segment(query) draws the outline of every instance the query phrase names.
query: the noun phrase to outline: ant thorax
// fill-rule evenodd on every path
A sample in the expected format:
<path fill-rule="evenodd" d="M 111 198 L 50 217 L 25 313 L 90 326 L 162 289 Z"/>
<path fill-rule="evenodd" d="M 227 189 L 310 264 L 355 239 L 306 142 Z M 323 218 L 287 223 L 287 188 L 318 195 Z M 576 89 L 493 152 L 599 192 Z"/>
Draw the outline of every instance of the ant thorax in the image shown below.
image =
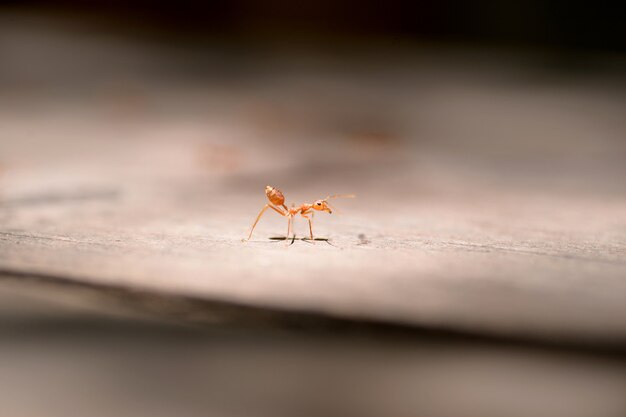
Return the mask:
<path fill-rule="evenodd" d="M 294 216 L 300 213 L 304 213 L 305 212 L 311 208 L 311 204 L 307 204 L 305 203 L 298 207 L 293 207 L 289 209 L 289 214 L 292 216 Z"/>

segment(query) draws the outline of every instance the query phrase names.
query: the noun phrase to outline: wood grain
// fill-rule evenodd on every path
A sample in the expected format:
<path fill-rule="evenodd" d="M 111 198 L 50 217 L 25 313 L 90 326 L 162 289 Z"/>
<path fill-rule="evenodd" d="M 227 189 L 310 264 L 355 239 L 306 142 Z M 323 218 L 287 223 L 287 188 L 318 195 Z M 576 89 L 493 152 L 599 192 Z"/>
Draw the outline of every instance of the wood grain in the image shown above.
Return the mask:
<path fill-rule="evenodd" d="M 383 66 L 367 54 L 344 62 L 347 71 L 337 70 L 330 58 L 322 55 L 315 70 L 287 71 L 299 56 L 272 56 L 261 63 L 247 57 L 216 69 L 199 58 L 203 52 L 190 52 L 189 59 L 174 66 L 170 50 L 154 50 L 151 62 L 170 63 L 171 77 L 160 73 L 144 76 L 145 61 L 126 62 L 115 45 L 89 40 L 103 54 L 86 59 L 86 68 L 97 68 L 105 58 L 115 71 L 77 73 L 72 62 L 60 62 L 52 79 L 35 70 L 29 75 L 48 87 L 33 91 L 16 82 L 18 72 L 4 71 L 0 109 L 0 275 L 46 276 L 93 285 L 183 296 L 281 311 L 298 311 L 354 320 L 367 320 L 500 336 L 624 345 L 626 341 L 626 169 L 624 85 L 618 71 L 600 77 L 551 83 L 549 78 L 535 78 L 532 63 L 513 68 L 494 61 L 475 63 L 452 50 L 443 55 L 394 53 Z M 332 244 L 297 241 L 289 247 L 268 238 L 286 233 L 286 221 L 268 212 L 248 244 L 241 242 L 265 200 L 263 189 L 268 184 L 281 188 L 290 205 L 336 193 L 357 193 L 356 200 L 336 200 L 341 215 L 315 217 L 315 232 Z M 19 55 L 5 50 L 15 67 L 38 68 L 37 43 L 28 43 Z M 206 75 L 187 84 L 186 70 L 206 65 Z M 67 39 L 59 42 L 60 51 L 70 56 L 78 45 Z M 307 225 L 301 220 L 295 230 L 303 236 Z M 232 68 L 257 69 L 231 75 Z M 119 87 L 120 73 L 129 84 Z"/>

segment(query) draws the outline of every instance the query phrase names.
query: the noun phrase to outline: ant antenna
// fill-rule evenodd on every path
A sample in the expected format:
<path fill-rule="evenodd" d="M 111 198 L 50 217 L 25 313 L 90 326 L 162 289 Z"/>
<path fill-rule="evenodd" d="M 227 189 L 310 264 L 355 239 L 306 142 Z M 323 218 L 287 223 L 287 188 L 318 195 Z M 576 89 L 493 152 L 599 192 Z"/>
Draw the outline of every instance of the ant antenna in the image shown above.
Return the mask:
<path fill-rule="evenodd" d="M 326 197 L 323 201 L 326 202 L 330 199 L 337 198 L 356 198 L 356 194 L 336 194 L 338 195 L 334 195 Z M 327 206 L 334 212 L 341 214 L 341 211 L 338 210 L 334 208 L 334 207 L 327 203 Z"/>
<path fill-rule="evenodd" d="M 338 194 L 336 195 L 328 196 L 322 201 L 326 201 L 330 199 L 337 198 L 356 198 L 356 195 L 354 194 Z"/>

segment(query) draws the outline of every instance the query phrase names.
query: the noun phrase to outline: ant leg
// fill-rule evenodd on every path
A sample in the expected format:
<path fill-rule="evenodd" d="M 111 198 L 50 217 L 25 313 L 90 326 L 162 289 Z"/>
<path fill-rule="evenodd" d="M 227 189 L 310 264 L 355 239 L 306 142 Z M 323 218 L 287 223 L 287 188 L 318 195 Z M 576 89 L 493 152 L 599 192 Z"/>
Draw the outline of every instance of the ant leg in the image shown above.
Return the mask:
<path fill-rule="evenodd" d="M 262 216 L 267 209 L 267 208 L 271 208 L 280 214 L 280 215 L 285 216 L 285 213 L 280 210 L 277 208 L 269 204 L 266 204 L 260 212 L 255 221 L 248 237 L 245 241 L 248 241 L 251 237 L 254 229 Z"/>
<path fill-rule="evenodd" d="M 288 240 L 291 236 L 292 232 L 292 227 L 293 217 L 289 216 L 291 217 L 288 217 L 288 227 L 287 238 Z"/>
<path fill-rule="evenodd" d="M 279 208 L 272 206 L 274 205 L 269 204 L 267 205 L 278 213 L 283 216 L 286 216 L 286 212 L 284 212 Z"/>
<path fill-rule="evenodd" d="M 301 213 L 303 217 L 309 221 L 309 232 L 311 236 L 311 240 L 315 240 L 313 237 L 313 217 L 315 217 L 315 212 L 311 211 L 307 213 Z M 311 217 L 307 216 L 308 213 L 309 215 L 310 213 Z"/>
<path fill-rule="evenodd" d="M 292 227 L 293 217 L 291 216 L 287 216 L 288 218 L 288 229 L 286 239 L 285 237 L 286 242 L 288 242 L 286 246 L 289 246 L 294 243 L 295 239 L 295 234 L 293 237 L 289 243 L 289 241 L 292 233 Z"/>
<path fill-rule="evenodd" d="M 314 240 L 312 229 L 312 221 L 309 217 L 307 220 L 308 220 L 310 232 L 310 236 L 311 240 Z"/>
<path fill-rule="evenodd" d="M 306 218 L 308 220 L 310 233 L 310 238 L 313 242 L 314 239 L 312 229 L 312 217 L 314 217 L 314 212 L 310 212 L 311 217 L 309 217 L 306 215 L 310 213 L 301 213 L 302 217 Z"/>
<path fill-rule="evenodd" d="M 257 217 L 252 227 L 248 237 L 248 238 L 244 240 L 247 241 L 251 238 L 253 231 L 261 217 L 267 209 L 268 208 L 270 207 L 267 203 L 260 212 Z"/>

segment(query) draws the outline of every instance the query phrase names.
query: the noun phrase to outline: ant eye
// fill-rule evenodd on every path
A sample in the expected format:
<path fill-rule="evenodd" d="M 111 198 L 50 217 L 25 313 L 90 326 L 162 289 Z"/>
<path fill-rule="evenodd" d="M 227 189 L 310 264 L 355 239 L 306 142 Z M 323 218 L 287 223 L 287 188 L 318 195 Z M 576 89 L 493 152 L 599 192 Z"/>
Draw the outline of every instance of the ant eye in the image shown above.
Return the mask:
<path fill-rule="evenodd" d="M 321 206 L 321 203 L 319 202 L 317 202 L 316 205 Z"/>

